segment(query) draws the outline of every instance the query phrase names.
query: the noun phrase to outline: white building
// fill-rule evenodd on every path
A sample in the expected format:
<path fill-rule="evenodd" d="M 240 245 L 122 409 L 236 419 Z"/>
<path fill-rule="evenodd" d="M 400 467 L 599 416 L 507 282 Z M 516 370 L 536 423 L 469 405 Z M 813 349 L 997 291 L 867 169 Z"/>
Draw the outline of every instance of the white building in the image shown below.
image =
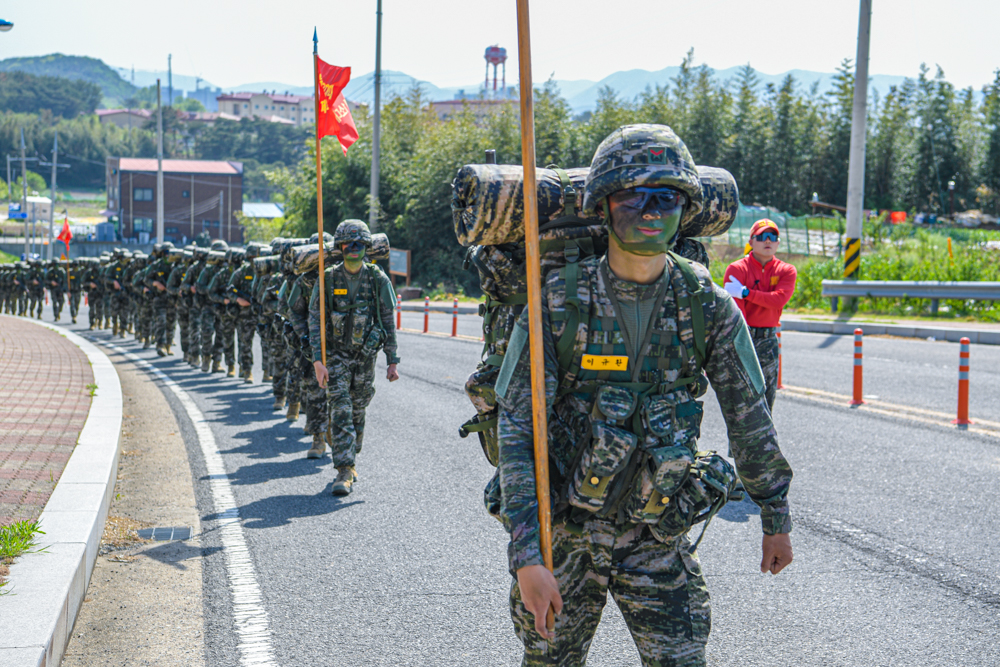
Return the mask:
<path fill-rule="evenodd" d="M 239 92 L 217 96 L 220 113 L 241 117 L 245 116 L 297 125 L 315 123 L 315 108 L 313 96 L 306 96 L 260 92 Z"/>

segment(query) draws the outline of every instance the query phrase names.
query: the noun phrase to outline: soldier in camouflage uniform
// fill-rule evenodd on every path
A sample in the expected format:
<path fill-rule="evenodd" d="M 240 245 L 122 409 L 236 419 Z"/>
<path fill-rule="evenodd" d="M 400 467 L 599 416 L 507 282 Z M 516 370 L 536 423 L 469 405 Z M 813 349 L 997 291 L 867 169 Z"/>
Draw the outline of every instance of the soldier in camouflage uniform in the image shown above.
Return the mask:
<path fill-rule="evenodd" d="M 270 356 L 270 369 L 273 395 L 274 397 L 273 410 L 280 410 L 284 409 L 288 392 L 288 366 L 290 352 L 284 340 L 284 327 L 285 321 L 281 314 L 279 295 L 282 286 L 290 270 L 282 260 L 281 269 L 265 277 L 267 281 L 261 295 L 262 315 L 265 322 Z"/>
<path fill-rule="evenodd" d="M 75 260 L 70 260 L 67 268 L 68 276 L 68 297 L 69 309 L 72 323 L 76 323 L 82 295 L 83 284 L 82 282 L 84 266 L 82 258 Z"/>
<path fill-rule="evenodd" d="M 236 319 L 238 312 L 238 306 L 230 299 L 229 283 L 234 271 L 242 262 L 243 250 L 238 248 L 228 248 L 225 254 L 225 259 L 212 279 L 207 290 L 210 301 L 214 304 L 216 316 L 216 340 L 225 358 L 227 369 L 227 377 L 235 377 L 235 339 Z"/>
<path fill-rule="evenodd" d="M 174 298 L 167 289 L 168 277 L 173 268 L 172 262 L 176 257 L 170 254 L 174 248 L 171 242 L 154 245 L 151 265 L 144 272 L 143 285 L 148 291 L 146 296 L 151 305 L 153 316 L 152 334 L 156 347 L 157 354 L 162 357 L 172 353 L 170 349 L 176 324 L 176 310 L 174 306 Z"/>
<path fill-rule="evenodd" d="M 764 536 L 762 569 L 777 574 L 792 558 L 787 496 L 792 473 L 780 451 L 765 399 L 763 380 L 746 325 L 731 298 L 713 283 L 707 270 L 668 251 L 683 219 L 701 210 L 702 192 L 692 159 L 682 141 L 666 126 L 640 125 L 619 128 L 598 147 L 586 182 L 584 212 L 604 211 L 610 234 L 608 254 L 575 262 L 546 276 L 541 298 L 553 525 L 554 574 L 543 566 L 536 494 L 527 312 L 514 330 L 496 387 L 499 404 L 499 482 L 487 487 L 487 504 L 496 507 L 510 536 L 511 610 L 515 628 L 525 648 L 523 665 L 584 665 L 609 590 L 621 609 L 644 665 L 704 665 L 710 618 L 709 592 L 687 531 L 696 520 L 709 520 L 736 490 L 736 473 L 724 458 L 698 450 L 705 374 L 715 390 L 729 430 L 731 452 L 745 489 L 760 507 Z M 549 606 L 556 612 L 554 634 L 544 626 Z"/>
<path fill-rule="evenodd" d="M 15 296 L 17 303 L 16 311 L 18 316 L 23 316 L 27 313 L 28 297 L 29 292 L 28 288 L 29 278 L 29 264 L 22 260 L 18 264 L 14 279 L 15 289 L 16 291 Z"/>
<path fill-rule="evenodd" d="M 257 317 L 253 307 L 253 298 L 252 287 L 254 278 L 253 267 L 253 259 L 260 255 L 262 244 L 251 243 L 247 246 L 242 262 L 231 275 L 228 287 L 230 300 L 235 303 L 238 308 L 236 319 L 236 325 L 240 370 L 240 376 L 246 384 L 253 384 L 252 370 L 253 362 L 253 338 L 257 323 Z"/>
<path fill-rule="evenodd" d="M 262 383 L 272 382 L 271 366 L 272 368 L 269 316 L 265 313 L 264 304 L 267 297 L 266 292 L 270 282 L 270 268 L 262 266 L 258 270 L 258 262 L 254 260 L 254 277 L 251 286 L 252 301 L 251 307 L 256 318 L 256 330 L 261 342 Z M 271 247 L 263 247 L 260 252 L 260 257 L 269 256 L 271 252 Z"/>
<path fill-rule="evenodd" d="M 130 275 L 126 272 L 126 279 L 129 285 L 132 314 L 133 331 L 135 339 L 143 343 L 143 349 L 150 347 L 152 342 L 154 313 L 150 290 L 145 284 L 145 278 L 151 263 L 151 257 L 143 253 L 136 253 L 133 260 L 130 264 Z"/>
<path fill-rule="evenodd" d="M 40 260 L 34 259 L 29 261 L 29 268 L 27 278 L 28 302 L 28 318 L 33 317 L 37 311 L 37 319 L 42 319 L 42 312 L 44 303 L 45 269 L 42 265 Z"/>
<path fill-rule="evenodd" d="M 193 262 L 189 267 L 182 281 L 181 290 L 187 290 L 190 296 L 189 307 L 188 337 L 190 353 L 188 363 L 195 368 L 201 367 L 201 313 L 204 306 L 204 299 L 197 291 L 197 280 L 201 273 L 207 266 L 209 249 L 200 247 L 196 247 L 193 251 Z"/>
<path fill-rule="evenodd" d="M 52 302 L 54 321 L 58 322 L 60 320 L 63 307 L 65 303 L 65 295 L 67 288 L 67 280 L 66 271 L 57 259 L 51 259 L 45 271 L 45 285 L 49 292 Z"/>
<path fill-rule="evenodd" d="M 172 299 L 174 311 L 174 315 L 179 333 L 179 340 L 184 361 L 188 362 L 190 353 L 188 333 L 191 293 L 181 288 L 188 269 L 193 259 L 193 253 L 187 249 L 174 249 L 169 252 L 176 257 L 166 280 L 166 291 Z"/>
<path fill-rule="evenodd" d="M 212 249 L 209 254 L 207 266 L 200 272 L 196 283 L 197 293 L 202 299 L 202 304 L 200 316 L 201 368 L 203 372 L 221 372 L 221 364 L 223 340 L 221 335 L 217 335 L 218 313 L 217 304 L 213 302 L 208 290 L 213 278 L 223 267 L 225 259 L 225 251 L 229 246 L 223 241 L 217 240 L 212 243 Z"/>
<path fill-rule="evenodd" d="M 356 480 L 355 458 L 363 446 L 366 408 L 374 396 L 374 375 L 377 352 L 383 348 L 387 364 L 387 379 L 391 382 L 398 379 L 394 314 L 395 296 L 390 280 L 376 264 L 364 262 L 365 252 L 371 245 L 371 234 L 366 224 L 358 220 L 347 220 L 337 226 L 333 242 L 342 249 L 344 259 L 324 272 L 324 294 L 320 294 L 318 281 L 312 292 L 309 308 L 309 331 L 316 381 L 321 388 L 329 383 L 329 414 L 333 463 L 339 470 L 332 489 L 334 495 L 349 495 Z M 326 327 L 327 359 L 323 366 L 320 326 Z M 326 322 L 321 321 L 319 311 L 320 298 L 326 299 Z M 328 424 L 322 423 L 316 426 L 325 431 Z"/>

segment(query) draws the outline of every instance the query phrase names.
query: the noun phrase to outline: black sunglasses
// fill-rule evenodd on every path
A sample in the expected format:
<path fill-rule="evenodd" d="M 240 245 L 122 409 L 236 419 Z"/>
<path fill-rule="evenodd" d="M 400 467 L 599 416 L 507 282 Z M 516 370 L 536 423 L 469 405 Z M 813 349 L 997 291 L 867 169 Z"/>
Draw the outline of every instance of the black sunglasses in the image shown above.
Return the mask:
<path fill-rule="evenodd" d="M 778 242 L 778 237 L 777 233 L 771 231 L 767 231 L 757 235 L 753 236 L 752 239 L 759 242 L 769 241 L 774 242 Z"/>
<path fill-rule="evenodd" d="M 638 210 L 644 210 L 654 198 L 656 206 L 659 210 L 670 210 L 676 207 L 687 203 L 687 197 L 680 191 L 670 188 L 634 187 L 614 193 L 612 197 L 616 204 Z"/>

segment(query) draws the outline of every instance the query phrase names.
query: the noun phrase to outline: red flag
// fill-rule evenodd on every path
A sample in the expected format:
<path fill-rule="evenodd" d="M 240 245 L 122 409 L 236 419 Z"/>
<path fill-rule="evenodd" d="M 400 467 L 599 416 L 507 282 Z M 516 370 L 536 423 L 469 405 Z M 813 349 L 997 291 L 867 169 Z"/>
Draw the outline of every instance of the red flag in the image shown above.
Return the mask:
<path fill-rule="evenodd" d="M 329 65 L 317 57 L 316 106 L 317 137 L 321 138 L 330 135 L 337 136 L 346 156 L 347 150 L 359 137 L 348 104 L 343 96 L 342 91 L 350 81 L 351 69 Z"/>
<path fill-rule="evenodd" d="M 64 219 L 64 223 L 62 229 L 60 233 L 57 237 L 57 240 L 63 241 L 66 246 L 67 252 L 67 256 L 69 252 L 69 243 L 73 236 L 68 223 L 68 217 Z"/>

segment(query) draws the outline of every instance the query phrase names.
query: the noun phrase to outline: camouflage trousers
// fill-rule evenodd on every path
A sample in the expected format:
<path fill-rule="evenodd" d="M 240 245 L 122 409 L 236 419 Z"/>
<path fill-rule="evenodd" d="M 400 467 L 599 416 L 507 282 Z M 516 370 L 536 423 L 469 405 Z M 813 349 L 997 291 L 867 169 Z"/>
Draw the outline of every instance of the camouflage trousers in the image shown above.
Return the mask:
<path fill-rule="evenodd" d="M 174 334 L 177 322 L 177 313 L 174 303 L 174 298 L 166 295 L 159 295 L 153 301 L 153 308 L 155 316 L 155 321 L 153 331 L 155 342 L 158 347 L 167 347 L 172 346 Z"/>
<path fill-rule="evenodd" d="M 65 292 L 61 290 L 50 289 L 49 293 L 51 300 L 54 320 L 59 321 L 65 302 Z"/>
<path fill-rule="evenodd" d="M 28 297 L 28 291 L 21 291 L 17 296 L 17 313 L 19 316 L 23 316 L 27 313 Z"/>
<path fill-rule="evenodd" d="M 555 640 L 545 640 L 534 630 L 534 617 L 524 608 L 516 578 L 511 586 L 510 607 L 515 629 L 525 648 L 522 666 L 584 665 L 610 591 L 622 613 L 645 667 L 700 667 L 706 665 L 705 647 L 710 631 L 710 604 L 708 590 L 697 559 L 686 536 L 659 543 L 645 525 L 617 526 L 610 521 L 591 519 L 581 526 L 558 521 L 553 522 L 553 548 L 554 572 L 564 604 L 562 613 L 555 617 Z"/>
<path fill-rule="evenodd" d="M 178 334 L 180 346 L 182 354 L 186 356 L 189 351 L 189 341 L 188 337 L 190 308 L 187 302 L 187 298 L 178 296 L 175 300 L 174 312 L 178 327 Z"/>
<path fill-rule="evenodd" d="M 253 365 L 253 339 L 256 328 L 257 318 L 250 307 L 241 307 L 236 320 L 236 329 L 238 345 L 238 354 L 240 369 L 243 371 L 249 371 Z"/>
<path fill-rule="evenodd" d="M 201 355 L 201 317 L 202 307 L 199 305 L 197 296 L 192 295 L 190 298 L 188 314 L 188 340 L 189 350 L 191 354 L 197 357 Z"/>
<path fill-rule="evenodd" d="M 219 330 L 217 334 L 217 338 L 221 335 L 221 347 L 227 366 L 233 366 L 236 362 L 236 337 L 237 313 L 233 311 L 230 305 L 219 305 L 217 308 L 217 317 L 219 324 Z"/>
<path fill-rule="evenodd" d="M 268 338 L 272 379 L 272 391 L 275 398 L 285 398 L 288 392 L 288 368 L 290 361 L 290 351 L 284 340 L 283 334 L 284 320 L 274 315 L 268 329 Z"/>
<path fill-rule="evenodd" d="M 96 328 L 102 328 L 105 317 L 105 301 L 103 293 L 97 292 L 95 289 L 87 292 L 88 313 L 89 323 Z"/>
<path fill-rule="evenodd" d="M 221 326 L 221 320 L 214 304 L 206 304 L 201 308 L 200 327 L 201 354 L 203 358 L 210 357 L 213 362 L 221 361 L 222 355 L 223 337 L 217 328 Z"/>
<path fill-rule="evenodd" d="M 772 327 L 749 327 L 752 339 L 765 381 L 765 392 L 769 411 L 773 411 L 773 405 L 776 397 L 779 354 L 778 340 L 776 335 L 777 329 Z"/>
<path fill-rule="evenodd" d="M 135 323 L 135 338 L 148 342 L 153 342 L 154 319 L 155 319 L 154 305 L 151 298 L 145 297 L 140 297 L 136 304 L 137 317 Z"/>
<path fill-rule="evenodd" d="M 78 291 L 70 291 L 68 300 L 70 316 L 75 320 L 79 313 L 79 309 L 82 295 L 82 291 L 76 290 Z"/>
<path fill-rule="evenodd" d="M 362 449 L 365 425 L 366 409 L 375 394 L 374 377 L 376 357 L 359 357 L 352 354 L 337 351 L 330 353 L 327 360 L 329 395 L 329 415 L 331 436 L 332 461 L 335 467 L 353 466 L 357 455 Z"/>
<path fill-rule="evenodd" d="M 44 302 L 44 290 L 29 290 L 28 297 L 28 316 L 30 317 L 35 316 L 36 312 L 39 319 L 41 318 Z"/>
<path fill-rule="evenodd" d="M 300 396 L 301 406 L 306 418 L 304 432 L 311 435 L 326 433 L 328 423 L 327 414 L 327 388 L 321 388 L 315 378 L 315 371 L 311 358 L 311 350 L 300 352 L 298 363 L 301 368 L 301 391 Z"/>

